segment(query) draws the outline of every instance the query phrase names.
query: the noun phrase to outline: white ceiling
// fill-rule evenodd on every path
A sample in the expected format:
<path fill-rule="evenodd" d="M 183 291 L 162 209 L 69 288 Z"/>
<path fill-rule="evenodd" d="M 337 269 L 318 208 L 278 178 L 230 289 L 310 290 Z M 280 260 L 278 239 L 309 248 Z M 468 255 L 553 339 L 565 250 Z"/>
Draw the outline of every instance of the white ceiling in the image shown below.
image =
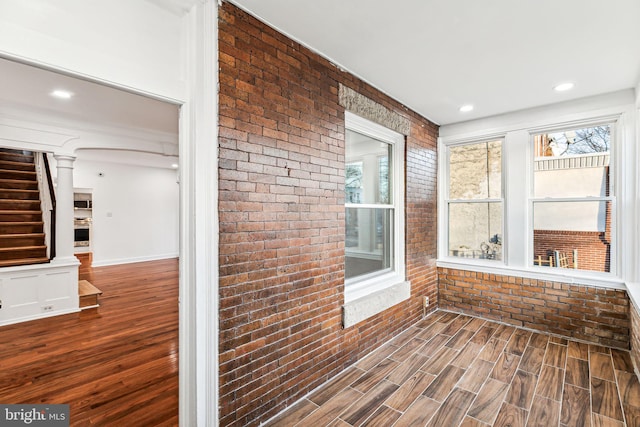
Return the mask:
<path fill-rule="evenodd" d="M 188 11 L 196 4 L 198 0 L 146 0 L 147 2 L 155 5 L 169 12 L 179 16 L 183 15 Z"/>
<path fill-rule="evenodd" d="M 272 26 L 312 49 L 423 115 L 442 125 L 636 87 L 640 79 L 640 0 L 392 0 L 232 0 L 238 5 Z M 569 92 L 557 93 L 552 89 L 557 83 L 572 81 L 576 87 Z M 471 113 L 461 113 L 458 108 L 468 102 L 476 107 Z"/>
<path fill-rule="evenodd" d="M 94 139 L 103 139 L 107 134 L 120 141 L 133 137 L 137 141 L 148 141 L 158 143 L 178 144 L 178 129 L 179 107 L 175 105 L 92 82 L 0 58 L 0 113 L 5 117 L 21 120 L 34 120 L 42 124 L 70 129 L 82 132 L 85 138 Z M 169 168 L 178 161 L 177 156 L 138 151 L 139 147 L 133 141 L 130 149 L 113 149 L 107 150 L 83 149 L 76 152 L 79 159 L 140 165 L 151 167 Z M 50 94 L 55 89 L 62 89 L 70 92 L 74 95 L 69 100 L 53 98 Z"/>
<path fill-rule="evenodd" d="M 234 3 L 372 84 L 416 111 L 442 125 L 578 98 L 636 87 L 640 77 L 640 0 L 492 0 L 490 4 L 475 0 L 397 0 L 393 2 L 378 0 L 233 0 Z M 91 125 L 95 124 L 156 132 L 160 135 L 174 135 L 177 142 L 178 122 L 178 107 L 164 102 L 0 58 L 0 110 L 4 114 L 25 109 L 57 119 L 62 118 Z M 146 0 L 176 15 L 183 15 L 196 0 Z M 74 92 L 74 98 L 65 102 L 48 95 L 56 87 Z M 558 94 L 551 89 L 556 83 L 569 80 L 576 83 L 575 90 Z M 475 104 L 475 111 L 461 114 L 457 108 L 466 103 Z"/>
<path fill-rule="evenodd" d="M 178 106 L 143 96 L 116 89 L 92 82 L 0 58 L 0 110 L 7 116 L 19 114 L 24 111 L 48 117 L 52 125 L 59 121 L 74 122 L 86 128 L 108 126 L 125 130 L 147 131 L 163 135 L 176 135 L 177 143 L 178 123 Z M 55 89 L 62 89 L 73 93 L 72 98 L 67 100 L 54 98 L 50 94 Z"/>

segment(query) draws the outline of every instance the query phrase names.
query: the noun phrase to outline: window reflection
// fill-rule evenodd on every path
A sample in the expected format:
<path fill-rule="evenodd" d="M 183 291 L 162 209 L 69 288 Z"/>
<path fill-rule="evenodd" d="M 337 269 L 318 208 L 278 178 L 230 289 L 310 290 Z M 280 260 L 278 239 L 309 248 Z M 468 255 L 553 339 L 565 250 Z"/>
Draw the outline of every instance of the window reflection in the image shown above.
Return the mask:
<path fill-rule="evenodd" d="M 347 129 L 346 136 L 345 196 L 346 207 L 345 278 L 351 278 L 389 270 L 393 264 L 393 208 L 389 206 L 393 201 L 391 180 L 392 166 L 392 145 Z M 363 205 L 363 207 L 357 207 L 352 205 Z"/>

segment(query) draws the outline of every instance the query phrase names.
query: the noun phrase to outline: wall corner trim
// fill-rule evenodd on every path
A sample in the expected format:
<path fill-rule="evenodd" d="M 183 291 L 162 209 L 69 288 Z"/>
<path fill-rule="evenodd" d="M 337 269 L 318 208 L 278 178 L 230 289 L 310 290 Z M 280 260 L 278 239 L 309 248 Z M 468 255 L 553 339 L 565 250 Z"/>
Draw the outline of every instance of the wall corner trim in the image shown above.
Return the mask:
<path fill-rule="evenodd" d="M 343 327 L 347 328 L 388 309 L 397 304 L 410 298 L 411 290 L 411 284 L 407 281 L 402 282 L 352 301 L 343 305 Z"/>

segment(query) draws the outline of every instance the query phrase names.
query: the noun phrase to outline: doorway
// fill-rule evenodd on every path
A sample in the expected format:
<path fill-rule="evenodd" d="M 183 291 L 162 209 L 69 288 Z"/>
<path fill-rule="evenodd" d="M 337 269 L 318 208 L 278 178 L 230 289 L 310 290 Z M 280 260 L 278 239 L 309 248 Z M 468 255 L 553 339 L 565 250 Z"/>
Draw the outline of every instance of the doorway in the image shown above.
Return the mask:
<path fill-rule="evenodd" d="M 43 141 L 26 137 L 14 139 L 15 147 L 35 151 L 59 151 L 76 154 L 75 167 L 84 174 L 84 182 L 78 182 L 77 186 L 92 188 L 92 202 L 101 201 L 104 211 L 94 211 L 93 216 L 99 214 L 106 225 L 108 220 L 128 222 L 130 227 L 125 230 L 129 238 L 124 240 L 120 236 L 110 239 L 128 253 L 119 258 L 104 248 L 103 253 L 108 254 L 94 259 L 112 274 L 118 274 L 105 266 L 125 265 L 129 272 L 125 274 L 127 279 L 132 278 L 131 267 L 150 265 L 132 263 L 146 261 L 153 263 L 168 260 L 169 264 L 164 274 L 175 274 L 175 292 L 168 296 L 174 299 L 175 308 L 171 322 L 175 322 L 175 341 L 169 344 L 177 371 L 178 286 L 177 257 L 180 251 L 179 196 L 179 171 L 173 166 L 179 164 L 179 106 L 88 81 L 0 58 L 0 73 L 10 89 L 0 94 L 1 112 L 6 133 L 8 127 L 28 129 L 41 135 L 65 135 L 59 139 L 60 144 L 52 149 L 52 140 Z M 158 218 L 160 209 L 166 218 L 166 210 L 152 206 L 139 195 L 157 189 L 161 175 L 164 181 L 170 181 L 175 190 L 174 211 L 165 222 L 170 225 L 155 226 L 155 232 L 148 227 L 150 217 Z M 29 323 L 29 327 L 42 325 L 38 332 L 30 332 L 29 336 L 56 335 L 59 342 L 63 342 L 65 327 L 57 321 L 67 321 L 90 322 L 101 317 L 100 308 Z M 52 87 L 67 87 L 73 96 L 66 100 L 51 97 Z M 104 242 L 114 233 L 105 226 L 99 232 L 94 223 L 95 243 Z M 158 247 L 161 240 L 165 245 L 162 253 L 145 253 L 145 246 L 136 244 L 136 240 L 152 243 L 148 246 Z M 37 374 L 39 379 L 58 378 L 58 385 L 62 375 L 58 372 L 40 370 Z M 24 332 L 27 324 L 18 324 L 3 328 L 7 330 Z M 128 189 L 142 183 L 148 187 L 138 188 L 137 196 L 126 193 L 128 181 Z M 149 272 L 137 279 L 148 281 L 158 277 L 158 273 Z M 110 178 L 118 178 L 118 185 L 104 183 Z M 5 353 L 3 357 L 15 359 L 16 354 Z M 123 225 L 115 223 L 114 229 L 121 229 Z M 53 330 L 45 327 L 58 324 Z M 55 399 L 56 393 L 50 393 L 50 398 Z M 51 400 L 51 403 L 71 403 Z M 50 366 L 57 359 L 49 359 Z M 113 249 L 114 244 L 103 244 Z M 46 380 L 39 386 L 47 387 Z M 176 403 L 178 390 L 174 389 Z M 169 191 L 157 191 L 160 195 Z"/>

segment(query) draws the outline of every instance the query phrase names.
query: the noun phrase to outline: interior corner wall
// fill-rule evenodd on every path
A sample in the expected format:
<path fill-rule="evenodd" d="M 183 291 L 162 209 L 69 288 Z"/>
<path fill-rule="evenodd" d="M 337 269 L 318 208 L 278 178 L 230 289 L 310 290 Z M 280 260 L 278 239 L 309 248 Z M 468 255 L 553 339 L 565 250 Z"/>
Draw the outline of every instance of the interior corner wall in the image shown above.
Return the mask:
<path fill-rule="evenodd" d="M 219 9 L 219 151 L 220 285 L 219 401 L 221 426 L 254 426 L 264 422 L 414 324 L 423 315 L 422 296 L 436 297 L 436 201 L 437 126 L 273 29 L 225 1 Z M 340 84 L 407 119 L 405 225 L 407 278 L 411 283 L 411 297 L 393 307 L 343 330 L 345 214 L 344 208 L 345 114 L 338 95 Z"/>
<path fill-rule="evenodd" d="M 517 326 L 572 338 L 600 345 L 628 350 L 630 345 L 630 324 L 631 318 L 630 299 L 625 289 L 615 289 L 503 275 L 438 267 L 440 308 L 490 319 Z"/>
<path fill-rule="evenodd" d="M 179 189 L 176 170 L 114 163 L 89 161 L 79 159 L 74 162 L 74 187 L 93 189 L 92 236 L 93 265 L 98 266 L 136 262 L 175 257 L 179 254 Z"/>

